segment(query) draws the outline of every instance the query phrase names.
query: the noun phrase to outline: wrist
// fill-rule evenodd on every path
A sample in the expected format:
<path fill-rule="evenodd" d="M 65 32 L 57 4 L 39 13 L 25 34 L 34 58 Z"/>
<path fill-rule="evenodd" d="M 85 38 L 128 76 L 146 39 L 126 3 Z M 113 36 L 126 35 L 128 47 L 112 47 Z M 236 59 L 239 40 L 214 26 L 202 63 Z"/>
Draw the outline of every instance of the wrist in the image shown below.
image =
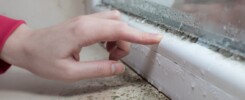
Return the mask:
<path fill-rule="evenodd" d="M 32 30 L 25 24 L 21 24 L 8 38 L 5 43 L 2 49 L 0 56 L 1 59 L 6 62 L 12 64 L 17 64 L 17 62 L 15 61 L 21 60 L 20 57 L 17 57 L 21 54 L 18 54 L 22 51 L 23 45 L 28 38 L 32 32 Z"/>

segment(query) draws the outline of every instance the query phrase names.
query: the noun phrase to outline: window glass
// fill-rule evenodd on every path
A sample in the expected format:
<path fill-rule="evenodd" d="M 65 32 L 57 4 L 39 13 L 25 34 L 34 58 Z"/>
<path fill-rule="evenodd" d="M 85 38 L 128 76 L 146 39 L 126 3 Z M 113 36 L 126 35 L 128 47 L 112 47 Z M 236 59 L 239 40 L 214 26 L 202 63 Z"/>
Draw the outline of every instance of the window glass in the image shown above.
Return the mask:
<path fill-rule="evenodd" d="M 113 7 L 121 10 L 130 14 L 138 16 L 143 18 L 147 20 L 163 26 L 167 29 L 174 31 L 173 33 L 179 34 L 183 34 L 188 37 L 196 38 L 194 42 L 201 44 L 203 44 L 212 49 L 223 53 L 227 56 L 240 56 L 245 57 L 245 30 L 244 32 L 245 26 L 245 0 L 103 0 L 103 4 L 109 5 Z"/>

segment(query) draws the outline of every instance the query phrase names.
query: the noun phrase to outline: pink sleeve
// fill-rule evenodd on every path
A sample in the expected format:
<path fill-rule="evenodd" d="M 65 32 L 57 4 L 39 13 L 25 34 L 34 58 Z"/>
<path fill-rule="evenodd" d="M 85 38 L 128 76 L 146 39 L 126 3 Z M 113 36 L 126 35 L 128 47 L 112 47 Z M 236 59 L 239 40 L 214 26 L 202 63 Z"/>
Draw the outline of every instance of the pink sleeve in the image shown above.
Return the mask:
<path fill-rule="evenodd" d="M 3 16 L 0 15 L 0 52 L 1 52 L 4 45 L 9 36 L 17 29 L 15 28 L 18 28 L 21 24 L 26 23 L 22 20 L 17 20 L 13 19 Z M 11 65 L 4 61 L 0 59 L 0 74 L 2 74 L 7 71 L 10 67 Z"/>

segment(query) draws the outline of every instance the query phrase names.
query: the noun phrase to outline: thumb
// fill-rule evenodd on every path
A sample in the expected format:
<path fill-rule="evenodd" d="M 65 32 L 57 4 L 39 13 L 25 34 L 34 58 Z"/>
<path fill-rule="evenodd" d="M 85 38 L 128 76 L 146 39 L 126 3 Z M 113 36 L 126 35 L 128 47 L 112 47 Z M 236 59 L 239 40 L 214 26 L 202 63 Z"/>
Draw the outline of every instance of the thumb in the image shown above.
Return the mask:
<path fill-rule="evenodd" d="M 69 71 L 69 73 L 67 79 L 71 81 L 76 81 L 84 79 L 94 78 L 105 77 L 111 76 L 123 73 L 125 71 L 125 67 L 122 63 L 114 61 L 110 61 L 106 60 L 104 61 L 99 61 L 81 62 L 70 62 L 70 68 L 73 70 Z"/>

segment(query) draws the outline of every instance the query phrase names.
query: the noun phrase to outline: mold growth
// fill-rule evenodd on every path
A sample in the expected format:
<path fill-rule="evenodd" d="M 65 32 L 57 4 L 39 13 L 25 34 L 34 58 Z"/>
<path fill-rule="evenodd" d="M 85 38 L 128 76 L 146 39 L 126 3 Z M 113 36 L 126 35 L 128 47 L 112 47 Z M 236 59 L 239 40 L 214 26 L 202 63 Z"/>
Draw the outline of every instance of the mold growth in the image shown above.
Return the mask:
<path fill-rule="evenodd" d="M 74 84 L 78 84 L 73 87 L 68 87 L 63 89 L 58 95 L 64 97 L 68 97 L 66 98 L 77 96 L 82 100 L 170 100 L 170 99 L 166 97 L 163 93 L 161 93 L 154 87 L 130 69 L 127 67 L 124 73 L 120 75 L 113 77 L 104 78 L 100 79 L 87 80 L 76 83 Z"/>
<path fill-rule="evenodd" d="M 174 21 L 171 19 L 167 19 L 171 16 L 165 16 L 159 15 L 157 16 L 163 20 L 155 21 L 151 21 L 153 20 L 148 17 L 147 18 L 140 14 L 137 14 L 130 12 L 122 7 L 118 7 L 118 3 L 117 5 L 115 0 L 115 2 L 113 2 L 109 0 L 104 0 L 109 2 L 105 2 L 102 4 L 97 6 L 101 7 L 105 7 L 109 9 L 118 9 L 123 13 L 129 16 L 131 16 L 135 18 L 134 20 L 141 23 L 145 23 L 153 25 L 157 28 L 161 29 L 180 37 L 183 40 L 189 41 L 190 42 L 199 44 L 208 48 L 223 55 L 224 57 L 228 57 L 234 59 L 234 60 L 243 61 L 245 60 L 245 52 L 243 53 L 244 50 L 239 50 L 244 47 L 241 46 L 238 48 L 237 49 L 235 44 L 240 44 L 238 43 L 234 43 L 233 44 L 234 40 L 232 41 L 229 39 L 225 37 L 217 35 L 217 34 L 208 33 L 208 32 L 194 27 L 188 26 L 185 25 L 191 25 L 198 26 L 198 23 L 187 21 L 190 20 L 194 20 L 186 15 L 182 15 L 182 17 L 177 17 L 173 19 L 177 20 L 183 20 L 180 18 L 185 18 L 184 22 L 179 24 Z M 207 34 L 211 34 L 211 35 L 216 38 L 222 38 L 223 40 L 222 42 L 218 42 L 214 40 L 211 40 L 203 35 L 201 34 Z M 128 7 L 134 11 L 139 9 Z M 166 20 L 172 20 L 169 22 L 164 23 L 162 23 Z M 169 25 L 169 23 L 172 23 L 177 24 L 175 25 Z M 138 12 L 146 13 L 139 10 Z M 188 31 L 185 30 L 189 29 L 188 30 Z M 169 14 L 172 15 L 174 14 Z"/>

